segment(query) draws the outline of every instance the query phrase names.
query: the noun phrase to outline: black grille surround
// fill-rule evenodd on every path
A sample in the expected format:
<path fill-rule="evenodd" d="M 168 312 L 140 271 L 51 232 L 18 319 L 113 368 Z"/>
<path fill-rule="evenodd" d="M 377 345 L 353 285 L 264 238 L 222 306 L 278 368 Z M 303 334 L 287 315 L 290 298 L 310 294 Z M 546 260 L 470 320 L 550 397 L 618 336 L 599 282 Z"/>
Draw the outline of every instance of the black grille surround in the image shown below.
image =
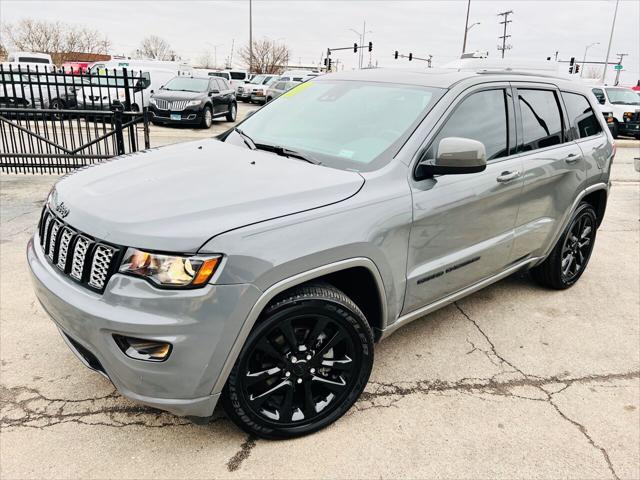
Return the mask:
<path fill-rule="evenodd" d="M 41 215 L 38 229 L 40 244 L 48 261 L 68 278 L 88 289 L 102 294 L 110 278 L 117 270 L 122 260 L 125 248 L 102 241 L 75 229 L 53 213 L 46 205 Z"/>

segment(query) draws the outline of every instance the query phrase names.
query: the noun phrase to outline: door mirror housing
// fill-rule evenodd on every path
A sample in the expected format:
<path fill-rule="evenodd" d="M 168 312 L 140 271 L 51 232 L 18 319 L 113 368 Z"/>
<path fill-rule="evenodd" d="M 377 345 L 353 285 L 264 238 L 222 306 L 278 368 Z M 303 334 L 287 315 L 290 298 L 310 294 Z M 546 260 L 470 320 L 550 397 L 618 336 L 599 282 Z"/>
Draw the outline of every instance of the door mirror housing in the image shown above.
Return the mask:
<path fill-rule="evenodd" d="M 483 143 L 472 139 L 457 137 L 448 137 L 440 140 L 435 159 L 424 159 L 420 161 L 416 170 L 416 179 L 420 180 L 425 178 L 429 178 L 436 174 L 440 175 L 445 174 L 464 174 L 480 172 L 486 169 L 486 151 Z"/>
<path fill-rule="evenodd" d="M 215 89 L 209 91 L 209 95 L 210 97 L 216 94 L 219 94 L 220 92 L 219 90 Z"/>

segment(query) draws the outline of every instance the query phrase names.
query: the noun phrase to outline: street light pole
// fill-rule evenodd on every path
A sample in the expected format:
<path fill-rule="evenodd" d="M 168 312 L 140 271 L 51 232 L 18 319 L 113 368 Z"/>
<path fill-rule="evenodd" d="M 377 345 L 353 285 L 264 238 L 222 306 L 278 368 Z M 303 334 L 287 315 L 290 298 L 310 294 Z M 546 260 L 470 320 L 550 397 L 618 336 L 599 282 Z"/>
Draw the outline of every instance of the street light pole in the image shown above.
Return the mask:
<path fill-rule="evenodd" d="M 596 42 L 586 46 L 583 59 L 581 71 L 580 69 L 580 77 L 582 78 L 584 72 L 587 54 L 588 49 L 592 47 L 592 46 L 599 45 L 599 42 Z"/>
<path fill-rule="evenodd" d="M 608 64 L 612 41 L 615 25 L 619 2 L 619 0 L 616 0 L 616 4 L 615 8 L 610 35 L 605 61 L 602 78 L 602 83 L 605 84 L 606 75 L 607 71 Z"/>
<path fill-rule="evenodd" d="M 366 33 L 374 33 L 371 31 L 366 31 L 366 20 L 363 24 L 363 28 L 362 33 L 352 28 L 348 29 L 357 34 L 359 39 L 358 60 L 358 68 L 361 69 L 364 58 L 362 48 L 365 43 Z"/>
<path fill-rule="evenodd" d="M 463 41 L 462 54 L 464 54 L 466 50 L 466 46 L 468 30 L 469 30 L 468 24 L 470 8 L 470 1 L 472 0 L 468 0 L 467 7 L 464 36 Z"/>

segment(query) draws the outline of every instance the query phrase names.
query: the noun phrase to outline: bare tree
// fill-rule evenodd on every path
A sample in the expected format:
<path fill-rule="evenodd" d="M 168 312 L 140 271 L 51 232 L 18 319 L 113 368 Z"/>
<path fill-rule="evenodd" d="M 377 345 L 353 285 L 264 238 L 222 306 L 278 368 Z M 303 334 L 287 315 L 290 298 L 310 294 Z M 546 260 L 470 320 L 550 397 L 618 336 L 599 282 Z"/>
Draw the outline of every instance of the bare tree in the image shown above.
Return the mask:
<path fill-rule="evenodd" d="M 0 45 L 0 61 L 5 61 L 8 55 L 7 49 L 5 47 L 1 42 Z"/>
<path fill-rule="evenodd" d="M 251 52 L 248 44 L 240 50 L 239 55 L 253 73 L 262 74 L 274 74 L 281 73 L 289 61 L 290 53 L 289 48 L 285 45 L 269 39 L 253 40 L 253 51 Z"/>
<path fill-rule="evenodd" d="M 6 24 L 2 26 L 2 31 L 11 46 L 17 50 L 38 52 L 50 54 L 55 64 L 63 63 L 70 52 L 75 52 L 98 54 L 106 54 L 111 46 L 110 40 L 103 34 L 96 30 L 81 27 L 58 21 L 54 22 L 29 19 L 23 19 L 14 24 Z"/>
<path fill-rule="evenodd" d="M 197 60 L 197 65 L 201 68 L 209 69 L 214 68 L 216 68 L 214 60 L 210 52 L 206 52 L 201 55 Z"/>
<path fill-rule="evenodd" d="M 138 50 L 139 54 L 147 58 L 159 60 L 175 60 L 177 56 L 175 52 L 167 41 L 155 35 L 151 35 L 143 39 Z"/>
<path fill-rule="evenodd" d="M 592 66 L 587 69 L 583 75 L 584 78 L 591 79 L 600 79 L 602 74 L 602 70 L 596 66 Z"/>

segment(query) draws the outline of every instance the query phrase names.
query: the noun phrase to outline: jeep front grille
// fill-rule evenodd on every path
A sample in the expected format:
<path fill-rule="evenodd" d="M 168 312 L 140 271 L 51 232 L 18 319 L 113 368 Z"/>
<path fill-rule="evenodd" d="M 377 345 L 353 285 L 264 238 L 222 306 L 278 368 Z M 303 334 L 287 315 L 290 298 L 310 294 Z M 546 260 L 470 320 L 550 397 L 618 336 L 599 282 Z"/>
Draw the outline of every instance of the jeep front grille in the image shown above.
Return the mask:
<path fill-rule="evenodd" d="M 40 243 L 47 258 L 54 265 L 63 273 L 84 286 L 95 291 L 103 292 L 111 276 L 116 270 L 122 249 L 112 245 L 107 244 L 89 236 L 73 228 L 54 215 L 46 206 L 41 217 L 39 229 Z"/>

